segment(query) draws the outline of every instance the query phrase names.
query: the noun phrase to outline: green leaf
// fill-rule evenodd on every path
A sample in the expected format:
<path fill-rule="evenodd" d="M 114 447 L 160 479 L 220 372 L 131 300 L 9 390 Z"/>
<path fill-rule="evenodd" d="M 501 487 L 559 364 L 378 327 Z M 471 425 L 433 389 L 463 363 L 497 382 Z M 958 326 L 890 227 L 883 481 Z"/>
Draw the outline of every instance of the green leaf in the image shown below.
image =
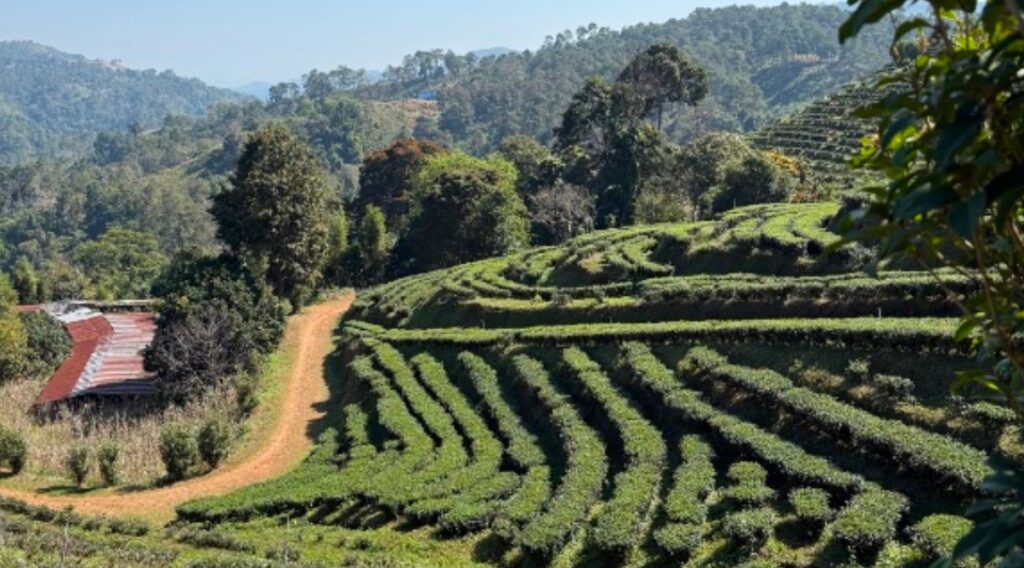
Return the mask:
<path fill-rule="evenodd" d="M 982 128 L 982 122 L 979 118 L 961 118 L 950 125 L 943 128 L 936 143 L 935 158 L 939 167 L 943 169 L 947 167 L 954 158 L 957 152 L 970 143 Z"/>
<path fill-rule="evenodd" d="M 978 328 L 978 322 L 972 318 L 973 319 L 966 319 L 963 321 L 955 332 L 954 339 L 959 342 L 968 339 L 972 333 Z"/>
<path fill-rule="evenodd" d="M 976 232 L 980 219 L 984 212 L 986 202 L 984 192 L 977 192 L 967 201 L 962 201 L 955 204 L 951 207 L 948 217 L 950 225 L 957 234 L 966 239 L 971 239 Z"/>
<path fill-rule="evenodd" d="M 953 190 L 947 187 L 937 187 L 930 185 L 923 185 L 912 191 L 893 205 L 893 217 L 900 220 L 910 219 L 917 215 L 938 209 L 956 201 L 959 197 Z"/>
<path fill-rule="evenodd" d="M 919 17 L 900 23 L 899 25 L 894 33 L 892 45 L 894 45 L 904 36 L 914 30 L 931 26 L 928 20 Z"/>
<path fill-rule="evenodd" d="M 897 136 L 906 130 L 917 122 L 917 118 L 912 114 L 908 112 L 902 112 L 894 116 L 894 120 L 891 122 L 881 138 L 880 144 L 882 148 L 888 148 L 891 141 Z"/>
<path fill-rule="evenodd" d="M 840 43 L 844 43 L 849 39 L 857 35 L 865 25 L 879 21 L 888 14 L 902 7 L 906 0 L 861 0 L 854 11 L 841 26 L 839 32 Z M 850 5 L 854 4 L 857 0 L 851 0 Z"/>

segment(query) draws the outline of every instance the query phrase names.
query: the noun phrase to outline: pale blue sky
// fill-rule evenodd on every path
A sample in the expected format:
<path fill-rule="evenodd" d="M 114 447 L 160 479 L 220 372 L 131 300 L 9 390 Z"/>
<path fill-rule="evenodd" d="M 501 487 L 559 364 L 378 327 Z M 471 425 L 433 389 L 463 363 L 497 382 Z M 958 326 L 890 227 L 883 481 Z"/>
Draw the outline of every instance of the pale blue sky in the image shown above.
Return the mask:
<path fill-rule="evenodd" d="M 379 69 L 418 49 L 443 48 L 460 52 L 498 46 L 522 49 L 539 47 L 546 35 L 593 22 L 614 28 L 641 22 L 658 22 L 687 15 L 694 7 L 732 5 L 736 0 L 510 0 L 499 2 L 483 0 L 301 0 L 281 1 L 259 0 L 1 0 L 0 5 L 0 39 L 28 39 L 93 58 L 118 59 L 133 68 L 172 69 L 180 75 L 198 77 L 213 84 L 230 87 L 253 81 L 275 81 L 296 78 L 311 68 L 330 69 L 340 64 Z M 773 4 L 774 0 L 753 0 L 757 4 Z"/>

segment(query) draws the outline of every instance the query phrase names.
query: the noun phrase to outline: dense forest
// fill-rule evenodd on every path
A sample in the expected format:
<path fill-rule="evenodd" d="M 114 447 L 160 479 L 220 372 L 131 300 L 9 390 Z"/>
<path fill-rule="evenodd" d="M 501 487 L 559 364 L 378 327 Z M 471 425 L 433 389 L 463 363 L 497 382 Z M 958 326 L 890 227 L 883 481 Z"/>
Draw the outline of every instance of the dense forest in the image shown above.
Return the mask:
<path fill-rule="evenodd" d="M 99 132 L 157 127 L 167 115 L 201 116 L 214 104 L 222 102 L 242 102 L 245 97 L 227 90 L 211 87 L 198 80 L 179 77 L 171 71 L 130 70 L 113 61 L 92 60 L 27 41 L 0 42 L 0 165 L 10 165 L 36 158 L 64 158 L 76 156 L 86 149 Z"/>
<path fill-rule="evenodd" d="M 696 109 L 683 109 L 663 119 L 669 138 L 680 142 L 710 131 L 751 131 L 878 68 L 886 61 L 887 26 L 865 31 L 862 37 L 840 46 L 835 40 L 835 30 L 847 15 L 839 6 L 783 5 L 767 8 L 744 6 L 696 10 L 687 17 L 664 23 L 637 25 L 618 32 L 592 25 L 550 36 L 541 49 L 488 58 L 460 57 L 438 51 L 416 53 L 385 73 L 383 82 L 361 89 L 367 96 L 389 98 L 420 96 L 436 98 L 440 112 L 439 127 L 450 140 L 473 151 L 491 151 L 508 135 L 525 134 L 549 142 L 553 128 L 573 93 L 595 75 L 611 80 L 634 55 L 654 43 L 673 43 L 709 72 L 710 96 Z"/>

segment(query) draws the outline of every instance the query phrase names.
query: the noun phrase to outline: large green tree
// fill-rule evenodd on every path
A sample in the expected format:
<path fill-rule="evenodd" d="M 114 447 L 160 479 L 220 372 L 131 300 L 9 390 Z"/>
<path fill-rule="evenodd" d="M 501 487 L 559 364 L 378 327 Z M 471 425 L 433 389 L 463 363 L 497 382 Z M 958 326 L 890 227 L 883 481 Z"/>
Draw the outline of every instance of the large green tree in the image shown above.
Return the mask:
<path fill-rule="evenodd" d="M 406 222 L 412 193 L 420 170 L 429 158 L 447 152 L 443 147 L 432 142 L 405 138 L 394 142 L 391 146 L 371 152 L 364 158 L 360 171 L 359 183 L 360 187 L 359 193 L 353 205 L 354 212 L 361 218 L 369 205 L 376 206 L 384 214 L 388 230 L 394 234 L 400 233 Z"/>
<path fill-rule="evenodd" d="M 246 259 L 262 270 L 275 293 L 292 301 L 294 309 L 298 309 L 319 283 L 330 252 L 330 198 L 325 183 L 323 170 L 306 145 L 282 125 L 276 123 L 261 127 L 246 140 L 236 171 L 231 175 L 229 185 L 214 198 L 212 212 L 218 224 L 218 235 L 235 254 Z"/>
<path fill-rule="evenodd" d="M 150 288 L 166 264 L 167 260 L 160 251 L 157 239 L 149 234 L 125 229 L 115 228 L 103 234 L 99 239 L 85 243 L 77 247 L 74 252 L 75 261 L 89 281 L 90 294 L 95 297 L 106 299 L 144 298 L 150 296 Z"/>
<path fill-rule="evenodd" d="M 690 62 L 678 48 L 665 44 L 656 44 L 636 56 L 621 73 L 612 85 L 601 79 L 593 79 L 574 96 L 556 132 L 556 149 L 567 165 L 568 180 L 588 186 L 596 196 L 598 221 L 603 226 L 631 224 L 634 220 L 633 206 L 637 194 L 651 168 L 665 143 L 660 127 L 650 123 L 652 117 L 660 118 L 666 105 L 680 103 L 694 107 L 707 93 L 708 86 L 705 72 Z"/>
<path fill-rule="evenodd" d="M 399 251 L 408 252 L 412 269 L 428 270 L 503 254 L 526 245 L 529 238 L 529 225 L 526 207 L 515 190 L 517 175 L 515 167 L 504 159 L 495 157 L 480 160 L 460 152 L 436 156 L 426 162 L 420 174 L 412 208 L 410 225 L 398 247 Z"/>

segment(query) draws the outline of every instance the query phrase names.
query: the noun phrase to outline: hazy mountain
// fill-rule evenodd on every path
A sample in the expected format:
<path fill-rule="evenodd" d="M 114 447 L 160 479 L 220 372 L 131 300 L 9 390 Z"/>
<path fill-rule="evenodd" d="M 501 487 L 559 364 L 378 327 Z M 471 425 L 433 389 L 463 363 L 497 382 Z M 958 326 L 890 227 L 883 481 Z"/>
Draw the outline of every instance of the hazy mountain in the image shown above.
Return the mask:
<path fill-rule="evenodd" d="M 265 102 L 269 97 L 269 90 L 273 85 L 274 83 L 263 81 L 254 81 L 230 89 L 236 92 L 253 97 Z"/>
<path fill-rule="evenodd" d="M 197 116 L 204 114 L 209 107 L 220 102 L 238 102 L 246 99 L 245 95 L 210 86 L 197 79 L 179 77 L 171 71 L 134 70 L 124 67 L 119 62 L 90 59 L 31 42 L 0 42 L 0 166 L 43 157 L 72 157 L 90 145 L 98 132 L 113 130 L 125 130 L 134 124 L 145 128 L 159 125 L 167 115 Z"/>
<path fill-rule="evenodd" d="M 503 55 L 514 52 L 515 50 L 505 47 L 494 47 L 490 48 L 479 49 L 469 52 L 479 58 L 497 57 Z"/>

